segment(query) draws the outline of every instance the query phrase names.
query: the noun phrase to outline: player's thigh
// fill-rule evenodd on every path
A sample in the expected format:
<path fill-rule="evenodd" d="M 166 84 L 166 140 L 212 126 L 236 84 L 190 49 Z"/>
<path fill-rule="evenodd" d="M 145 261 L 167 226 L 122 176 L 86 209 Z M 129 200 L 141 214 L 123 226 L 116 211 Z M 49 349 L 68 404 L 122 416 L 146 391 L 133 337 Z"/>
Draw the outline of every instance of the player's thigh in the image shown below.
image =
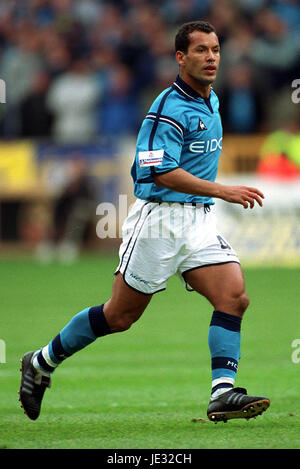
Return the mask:
<path fill-rule="evenodd" d="M 248 297 L 245 291 L 245 279 L 240 264 L 236 262 L 229 262 L 227 263 L 211 265 L 188 271 L 183 274 L 185 281 L 196 291 L 208 299 L 215 309 L 221 310 L 230 314 L 242 315 L 248 305 L 249 301 Z"/>
<path fill-rule="evenodd" d="M 117 273 L 114 279 L 111 298 L 104 304 L 104 314 L 112 332 L 115 332 L 128 329 L 132 323 L 138 320 L 148 305 L 152 297 L 152 294 L 145 294 L 135 290 L 126 284 L 121 273 Z"/>

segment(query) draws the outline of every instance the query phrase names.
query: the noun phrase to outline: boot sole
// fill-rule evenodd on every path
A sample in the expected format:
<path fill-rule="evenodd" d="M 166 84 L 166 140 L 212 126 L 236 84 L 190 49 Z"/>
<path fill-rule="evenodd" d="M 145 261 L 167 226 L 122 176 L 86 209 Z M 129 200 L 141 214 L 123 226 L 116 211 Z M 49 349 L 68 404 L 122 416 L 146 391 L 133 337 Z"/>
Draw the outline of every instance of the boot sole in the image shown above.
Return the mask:
<path fill-rule="evenodd" d="M 234 419 L 240 418 L 249 420 L 251 418 L 255 418 L 259 415 L 266 411 L 270 405 L 270 401 L 267 399 L 263 399 L 248 404 L 241 409 L 236 411 L 232 411 L 214 412 L 208 414 L 208 419 L 216 423 L 222 421 L 225 423 L 229 420 Z"/>

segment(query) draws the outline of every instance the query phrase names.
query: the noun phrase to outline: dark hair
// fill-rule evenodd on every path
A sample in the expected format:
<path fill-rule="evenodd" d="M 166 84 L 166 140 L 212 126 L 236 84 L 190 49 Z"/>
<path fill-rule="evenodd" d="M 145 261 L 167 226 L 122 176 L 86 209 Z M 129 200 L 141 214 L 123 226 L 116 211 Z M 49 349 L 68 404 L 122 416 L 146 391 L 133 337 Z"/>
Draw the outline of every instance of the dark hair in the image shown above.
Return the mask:
<path fill-rule="evenodd" d="M 203 32 L 208 34 L 212 32 L 216 33 L 215 27 L 208 22 L 204 21 L 194 21 L 192 22 L 184 23 L 180 28 L 177 33 L 175 39 L 175 52 L 179 50 L 185 53 L 187 53 L 190 42 L 189 34 L 195 31 Z"/>

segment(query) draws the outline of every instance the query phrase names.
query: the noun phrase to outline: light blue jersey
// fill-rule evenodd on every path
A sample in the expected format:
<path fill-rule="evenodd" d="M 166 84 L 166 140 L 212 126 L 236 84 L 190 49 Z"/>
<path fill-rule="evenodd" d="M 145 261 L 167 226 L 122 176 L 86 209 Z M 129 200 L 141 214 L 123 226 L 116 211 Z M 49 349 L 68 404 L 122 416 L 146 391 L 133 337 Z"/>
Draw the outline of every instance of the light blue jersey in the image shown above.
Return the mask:
<path fill-rule="evenodd" d="M 165 90 L 156 98 L 144 120 L 138 135 L 135 159 L 131 169 L 131 173 L 134 183 L 134 193 L 137 198 L 148 200 L 189 203 L 195 203 L 199 202 L 213 204 L 213 200 L 209 197 L 202 197 L 178 192 L 157 186 L 154 182 L 154 175 L 168 172 L 180 168 L 203 180 L 215 181 L 218 167 L 218 162 L 222 148 L 222 128 L 219 110 L 219 100 L 212 89 L 209 98 L 204 99 L 178 76 L 176 80 L 171 87 Z"/>

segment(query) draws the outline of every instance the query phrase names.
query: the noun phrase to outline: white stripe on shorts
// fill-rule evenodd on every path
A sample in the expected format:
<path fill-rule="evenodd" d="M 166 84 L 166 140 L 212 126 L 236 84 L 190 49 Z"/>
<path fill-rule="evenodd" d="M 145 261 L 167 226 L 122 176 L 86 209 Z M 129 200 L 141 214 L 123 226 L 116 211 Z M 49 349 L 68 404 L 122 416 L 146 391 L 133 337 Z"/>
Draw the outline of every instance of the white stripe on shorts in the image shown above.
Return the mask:
<path fill-rule="evenodd" d="M 121 270 L 123 264 L 125 264 L 124 275 L 129 262 L 129 261 L 137 239 L 139 235 L 145 221 L 151 212 L 153 208 L 153 203 L 149 201 L 145 201 L 145 203 L 140 209 L 140 214 L 138 219 L 133 229 L 131 237 L 127 244 L 123 254 L 122 254 L 120 262 L 118 267 L 115 273 Z M 146 206 L 149 206 L 148 210 L 144 210 Z"/>

